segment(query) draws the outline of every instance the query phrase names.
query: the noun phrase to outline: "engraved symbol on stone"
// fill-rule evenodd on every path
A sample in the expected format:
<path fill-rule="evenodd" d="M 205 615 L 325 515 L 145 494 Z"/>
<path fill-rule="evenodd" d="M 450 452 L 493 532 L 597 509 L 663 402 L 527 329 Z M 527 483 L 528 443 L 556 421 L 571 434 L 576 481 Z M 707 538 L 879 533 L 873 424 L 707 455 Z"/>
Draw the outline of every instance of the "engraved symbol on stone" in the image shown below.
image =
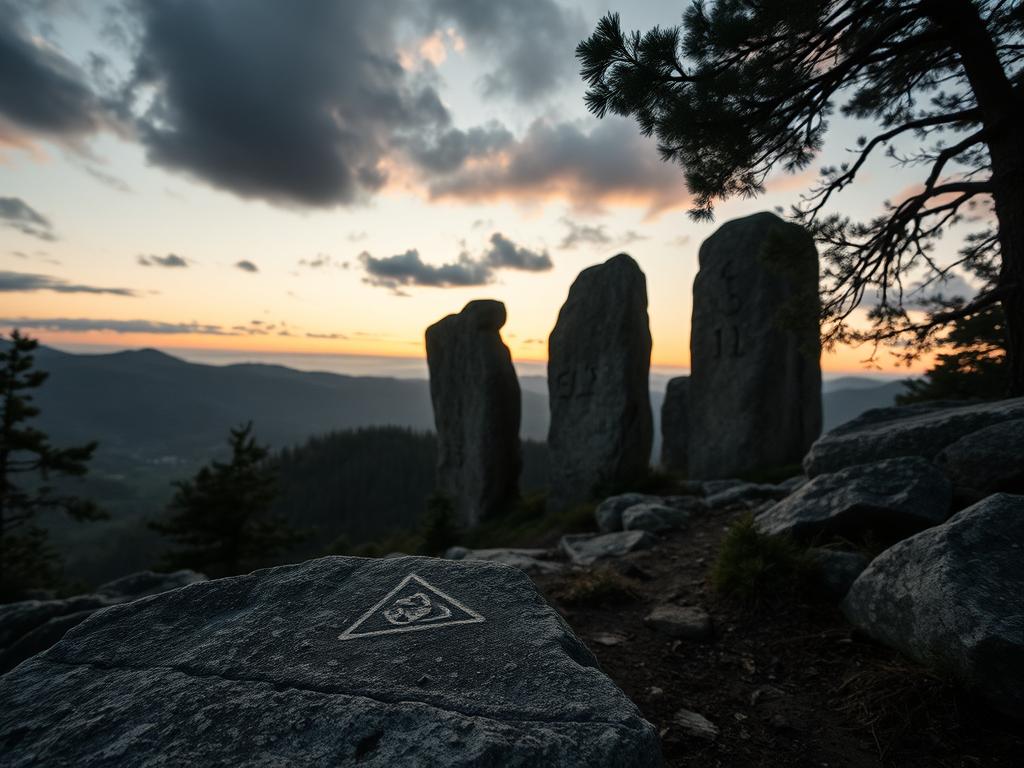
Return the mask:
<path fill-rule="evenodd" d="M 731 339 L 731 357 L 742 357 L 739 326 L 735 325 L 729 327 Z M 723 356 L 723 330 L 719 328 L 714 330 L 715 342 L 715 349 L 714 358 L 719 359 Z"/>
<path fill-rule="evenodd" d="M 413 573 L 400 580 L 398 585 L 367 610 L 339 636 L 340 640 L 400 633 L 465 624 L 480 623 L 485 621 L 483 616 L 463 603 Z"/>
<path fill-rule="evenodd" d="M 720 275 L 725 285 L 725 299 L 723 311 L 726 315 L 734 315 L 742 308 L 742 299 L 735 289 L 734 282 L 739 278 L 735 273 L 735 267 L 732 260 L 728 260 L 723 264 Z"/>

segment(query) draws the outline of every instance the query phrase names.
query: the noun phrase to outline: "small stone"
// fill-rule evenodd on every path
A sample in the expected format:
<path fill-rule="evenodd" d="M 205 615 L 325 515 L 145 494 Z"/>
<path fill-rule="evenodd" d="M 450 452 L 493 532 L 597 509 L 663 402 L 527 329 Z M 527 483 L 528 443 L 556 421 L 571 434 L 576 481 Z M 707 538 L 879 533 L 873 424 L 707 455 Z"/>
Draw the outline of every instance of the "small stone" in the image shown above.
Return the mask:
<path fill-rule="evenodd" d="M 625 531 L 642 530 L 652 532 L 657 532 L 680 529 L 686 527 L 689 521 L 689 513 L 683 510 L 657 503 L 645 502 L 631 506 L 622 512 L 622 524 Z"/>
<path fill-rule="evenodd" d="M 625 635 L 611 632 L 601 632 L 591 635 L 591 640 L 595 643 L 604 646 L 616 646 L 624 643 L 628 640 Z"/>
<path fill-rule="evenodd" d="M 653 629 L 674 638 L 689 640 L 704 640 L 710 638 L 712 631 L 712 626 L 710 617 L 706 612 L 698 608 L 677 606 L 672 604 L 665 604 L 656 607 L 645 617 L 644 622 Z"/>
<path fill-rule="evenodd" d="M 623 511 L 634 505 L 646 502 L 659 502 L 659 497 L 637 493 L 626 493 L 607 498 L 599 504 L 595 510 L 595 520 L 600 531 L 606 533 L 621 531 L 623 527 L 622 519 Z"/>
<path fill-rule="evenodd" d="M 720 733 L 719 728 L 706 718 L 698 713 L 681 708 L 673 717 L 673 722 L 681 728 L 683 732 L 692 737 L 712 741 L 716 740 Z"/>
<path fill-rule="evenodd" d="M 644 531 L 627 531 L 622 532 L 594 535 L 595 534 L 568 534 L 562 537 L 560 544 L 561 549 L 575 565 L 590 565 L 601 560 L 621 557 L 631 552 L 648 548 L 654 545 L 656 540 L 652 535 Z"/>

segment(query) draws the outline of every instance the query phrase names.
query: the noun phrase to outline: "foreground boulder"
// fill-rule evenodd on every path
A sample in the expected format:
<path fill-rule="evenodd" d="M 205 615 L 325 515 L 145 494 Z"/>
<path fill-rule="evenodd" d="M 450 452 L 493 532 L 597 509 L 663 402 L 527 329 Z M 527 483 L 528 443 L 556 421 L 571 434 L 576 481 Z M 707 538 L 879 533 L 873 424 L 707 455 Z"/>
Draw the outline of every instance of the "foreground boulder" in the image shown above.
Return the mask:
<path fill-rule="evenodd" d="M 797 464 L 820 432 L 822 423 L 818 280 L 818 255 L 810 232 L 767 211 L 725 223 L 699 247 L 699 270 L 693 285 L 693 306 L 690 341 L 691 369 L 687 402 L 688 448 L 686 458 L 689 477 L 705 479 L 726 478 L 765 469 Z"/>
<path fill-rule="evenodd" d="M 651 452 L 653 428 L 648 379 L 652 342 L 648 323 L 646 279 L 636 262 L 626 254 L 619 254 L 602 264 L 583 270 L 571 287 L 549 339 L 548 386 L 551 417 L 548 438 L 551 461 L 551 491 L 547 504 L 556 511 L 587 500 L 608 488 L 627 486 L 646 475 Z"/>
<path fill-rule="evenodd" d="M 870 533 L 884 541 L 895 541 L 947 519 L 951 510 L 952 494 L 950 482 L 934 464 L 917 457 L 901 457 L 852 467 L 830 474 L 818 476 L 756 517 L 758 530 L 771 535 L 788 535 L 804 540 L 837 536 L 860 540 Z"/>
<path fill-rule="evenodd" d="M 405 557 L 386 560 L 333 557 L 190 586 L 98 612 L 46 653 L 0 678 L 0 752 L 5 766 L 54 765 L 368 765 L 659 766 L 661 760 L 657 735 L 521 571 L 496 564 Z"/>
<path fill-rule="evenodd" d="M 430 390 L 438 441 L 438 489 L 452 499 L 458 517 L 464 525 L 474 526 L 482 520 L 506 511 L 518 496 L 518 486 L 521 463 L 519 439 L 521 408 L 520 389 L 509 351 L 498 333 L 506 320 L 506 309 L 500 301 L 478 300 L 468 303 L 459 314 L 448 316 L 427 328 L 425 335 L 430 381 Z"/>
<path fill-rule="evenodd" d="M 1024 493 L 1024 418 L 999 423 L 968 434 L 949 445 L 937 456 L 936 461 L 944 470 L 958 489 L 983 496 L 998 491 Z"/>
<path fill-rule="evenodd" d="M 172 573 L 157 573 L 150 571 L 135 573 L 101 585 L 93 594 L 44 601 L 32 600 L 0 605 L 0 674 L 8 671 L 24 660 L 51 647 L 70 629 L 83 621 L 99 609 L 205 580 L 205 575 L 189 570 L 180 570 Z"/>
<path fill-rule="evenodd" d="M 862 631 L 927 665 L 955 674 L 962 683 L 986 696 L 998 708 L 1017 718 L 1024 716 L 1024 508 L 1024 496 L 997 493 L 958 513 L 946 523 L 900 542 L 879 555 L 855 582 L 842 605 L 846 617 Z"/>
<path fill-rule="evenodd" d="M 986 427 L 1013 419 L 1024 419 L 1024 397 L 999 401 L 966 405 L 928 404 L 871 410 L 827 433 L 814 443 L 803 462 L 805 472 L 809 477 L 838 470 L 845 467 L 897 456 L 919 456 L 932 460 L 947 446 L 963 437 Z"/>

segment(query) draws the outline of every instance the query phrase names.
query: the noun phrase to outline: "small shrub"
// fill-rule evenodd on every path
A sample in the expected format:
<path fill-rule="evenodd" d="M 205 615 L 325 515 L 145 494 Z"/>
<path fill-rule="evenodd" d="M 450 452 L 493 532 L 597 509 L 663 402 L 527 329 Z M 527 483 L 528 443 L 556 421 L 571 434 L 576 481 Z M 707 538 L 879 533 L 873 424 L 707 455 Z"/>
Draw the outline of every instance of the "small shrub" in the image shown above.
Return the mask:
<path fill-rule="evenodd" d="M 712 585 L 720 595 L 753 606 L 772 602 L 782 595 L 803 588 L 813 570 L 813 565 L 803 549 L 790 538 L 763 534 L 755 528 L 753 514 L 747 514 L 733 524 L 724 538 L 711 574 Z"/>
<path fill-rule="evenodd" d="M 632 582 L 610 567 L 599 567 L 586 571 L 575 572 L 566 577 L 551 593 L 559 601 L 567 605 L 592 606 L 621 604 L 638 600 L 638 594 Z"/>
<path fill-rule="evenodd" d="M 436 490 L 427 501 L 427 510 L 423 518 L 419 534 L 421 542 L 419 552 L 426 555 L 440 556 L 450 547 L 458 543 L 460 535 L 460 529 L 457 523 L 454 505 L 450 498 Z"/>

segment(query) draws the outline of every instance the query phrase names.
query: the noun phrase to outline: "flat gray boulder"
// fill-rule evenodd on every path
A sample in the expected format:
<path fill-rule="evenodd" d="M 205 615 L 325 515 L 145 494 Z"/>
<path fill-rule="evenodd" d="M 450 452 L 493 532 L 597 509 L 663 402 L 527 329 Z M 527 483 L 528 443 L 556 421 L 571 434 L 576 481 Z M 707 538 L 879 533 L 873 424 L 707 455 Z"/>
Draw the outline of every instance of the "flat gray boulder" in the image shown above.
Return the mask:
<path fill-rule="evenodd" d="M 860 630 L 920 662 L 955 674 L 963 684 L 983 694 L 999 709 L 1019 719 L 1024 711 L 1024 510 L 1024 496 L 997 493 L 957 513 L 948 522 L 900 542 L 879 555 L 855 582 L 842 605 L 845 615 Z"/>
<path fill-rule="evenodd" d="M 805 540 L 837 536 L 862 539 L 869 531 L 889 541 L 897 540 L 925 528 L 943 522 L 950 515 L 952 498 L 951 484 L 938 467 L 920 457 L 901 457 L 850 467 L 831 474 L 819 475 L 756 517 L 756 525 L 762 532 L 774 535 L 788 535 Z"/>
<path fill-rule="evenodd" d="M 586 566 L 604 560 L 622 557 L 632 552 L 649 548 L 656 542 L 655 537 L 646 531 L 636 530 L 604 534 L 567 534 L 560 539 L 560 548 L 573 564 Z"/>
<path fill-rule="evenodd" d="M 625 510 L 634 505 L 647 502 L 657 503 L 661 501 L 660 497 L 652 495 L 636 493 L 625 493 L 607 498 L 599 504 L 595 510 L 595 520 L 600 531 L 606 533 L 621 531 L 623 527 L 622 515 Z"/>
<path fill-rule="evenodd" d="M 616 685 L 600 671 L 592 655 L 519 570 L 496 564 L 407 557 L 388 560 L 332 557 L 199 584 L 97 612 L 48 651 L 0 678 L 0 748 L 5 766 L 198 765 L 317 766 L 328 765 L 533 766 L 660 766 L 658 735 Z"/>
<path fill-rule="evenodd" d="M 966 435 L 946 447 L 937 456 L 936 463 L 941 466 L 957 488 L 983 495 L 999 491 L 1024 493 L 1024 417 L 992 425 Z"/>
<path fill-rule="evenodd" d="M 803 462 L 804 471 L 810 477 L 839 470 L 849 466 L 900 456 L 919 456 L 932 460 L 945 448 L 965 436 L 989 426 L 1011 420 L 1024 418 L 1024 397 L 998 401 L 960 405 L 945 404 L 898 407 L 872 410 L 828 432 L 812 445 Z"/>
<path fill-rule="evenodd" d="M 687 526 L 689 522 L 690 514 L 685 510 L 659 503 L 652 503 L 648 502 L 634 505 L 626 509 L 622 514 L 623 528 L 627 531 L 639 530 L 643 531 L 656 532 L 681 529 Z"/>
<path fill-rule="evenodd" d="M 565 567 L 564 563 L 549 559 L 551 552 L 545 549 L 499 548 L 486 548 L 482 549 L 466 549 L 453 559 L 464 560 L 473 560 L 498 563 L 515 567 L 529 574 L 553 575 L 562 572 Z"/>

